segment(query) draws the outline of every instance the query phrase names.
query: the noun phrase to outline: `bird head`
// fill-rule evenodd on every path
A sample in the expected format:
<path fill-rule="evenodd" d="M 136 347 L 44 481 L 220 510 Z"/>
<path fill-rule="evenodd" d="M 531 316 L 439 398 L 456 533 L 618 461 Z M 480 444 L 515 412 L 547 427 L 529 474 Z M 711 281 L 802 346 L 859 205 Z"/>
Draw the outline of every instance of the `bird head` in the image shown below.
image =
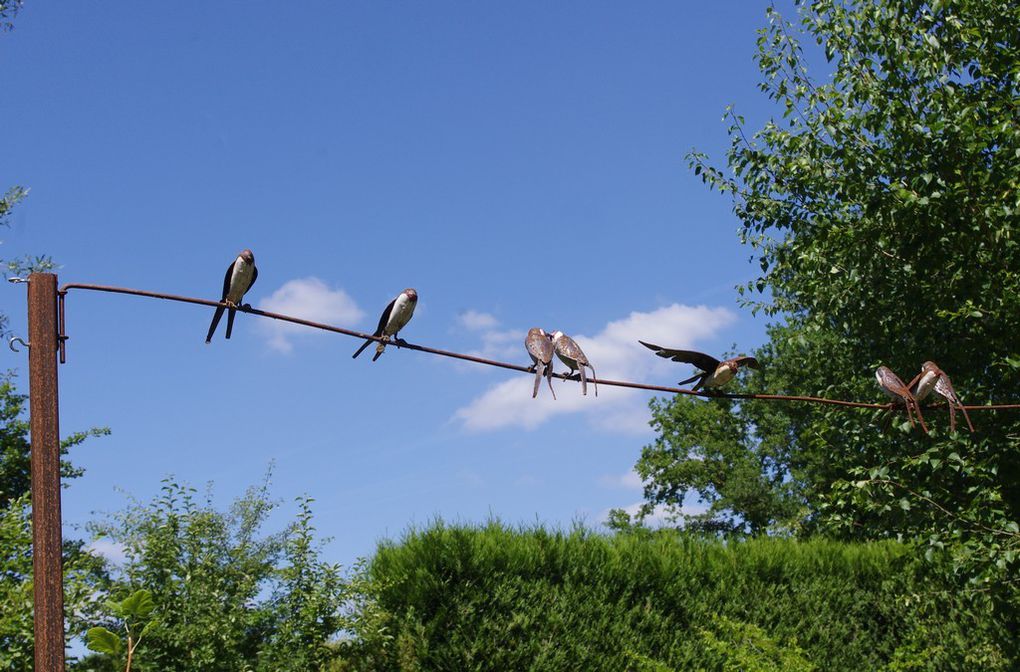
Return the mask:
<path fill-rule="evenodd" d="M 936 363 L 932 361 L 928 360 L 923 363 L 922 368 L 922 373 L 936 373 L 940 370 Z"/>
<path fill-rule="evenodd" d="M 403 294 L 407 296 L 410 301 L 416 302 L 418 297 L 415 289 L 411 288 L 408 288 L 403 291 Z"/>
<path fill-rule="evenodd" d="M 564 333 L 562 331 L 556 330 L 551 334 L 551 338 L 554 342 L 559 339 L 563 337 L 564 337 Z"/>
<path fill-rule="evenodd" d="M 245 263 L 250 264 L 254 264 L 255 260 L 253 253 L 250 249 L 243 249 L 239 256 Z"/>

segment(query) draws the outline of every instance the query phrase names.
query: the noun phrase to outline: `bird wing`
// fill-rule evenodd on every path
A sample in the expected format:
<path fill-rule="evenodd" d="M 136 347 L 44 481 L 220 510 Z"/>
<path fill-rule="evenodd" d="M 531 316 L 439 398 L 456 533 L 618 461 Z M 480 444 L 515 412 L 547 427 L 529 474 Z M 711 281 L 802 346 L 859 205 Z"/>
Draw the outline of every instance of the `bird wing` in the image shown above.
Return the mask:
<path fill-rule="evenodd" d="M 586 356 L 577 343 L 569 337 L 565 336 L 559 340 L 559 349 L 561 354 L 573 360 L 579 365 L 588 363 Z"/>
<path fill-rule="evenodd" d="M 221 301 L 225 301 L 228 295 L 230 286 L 230 282 L 236 260 L 228 266 L 224 279 L 222 292 Z"/>
<path fill-rule="evenodd" d="M 943 371 L 938 377 L 935 384 L 935 391 L 946 399 L 950 403 L 961 404 L 950 379 Z"/>
<path fill-rule="evenodd" d="M 385 328 L 390 318 L 396 302 L 396 298 L 394 298 L 385 308 L 382 314 L 374 336 L 382 336 Z"/>
<path fill-rule="evenodd" d="M 253 269 L 251 280 L 246 291 L 246 293 L 253 287 L 257 279 L 258 275 L 258 271 L 257 267 L 253 265 Z"/>
<path fill-rule="evenodd" d="M 913 398 L 909 390 L 900 378 L 896 374 L 886 367 L 880 367 L 877 372 L 882 387 L 894 394 L 904 399 L 911 399 Z"/>
<path fill-rule="evenodd" d="M 742 356 L 731 359 L 738 367 L 745 366 L 756 370 L 760 370 L 760 365 L 757 359 L 751 356 Z"/>
<path fill-rule="evenodd" d="M 941 372 L 936 381 L 935 386 L 936 392 L 946 398 L 949 405 L 951 418 L 951 432 L 955 427 L 955 409 L 958 408 L 962 411 L 971 433 L 975 431 L 965 407 L 955 392 L 950 379 L 944 372 Z"/>
<path fill-rule="evenodd" d="M 673 361 L 689 363 L 705 371 L 714 371 L 718 366 L 721 361 L 707 354 L 694 351 L 670 349 L 642 341 L 638 341 L 644 346 L 654 351 L 658 356 L 669 359 Z"/>
<path fill-rule="evenodd" d="M 547 364 L 551 361 L 553 354 L 553 347 L 551 341 L 545 336 L 535 333 L 529 333 L 525 343 L 530 354 L 538 360 Z"/>

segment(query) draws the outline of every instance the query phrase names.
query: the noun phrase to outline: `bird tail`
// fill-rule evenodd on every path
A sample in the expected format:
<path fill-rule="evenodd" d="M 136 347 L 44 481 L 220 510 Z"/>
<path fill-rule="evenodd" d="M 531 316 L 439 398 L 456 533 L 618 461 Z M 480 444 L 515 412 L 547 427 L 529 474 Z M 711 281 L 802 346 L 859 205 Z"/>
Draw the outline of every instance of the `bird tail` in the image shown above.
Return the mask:
<path fill-rule="evenodd" d="M 589 365 L 592 370 L 592 381 L 594 386 L 595 392 L 595 397 L 598 397 L 597 384 L 597 378 L 596 373 L 594 367 Z"/>
<path fill-rule="evenodd" d="M 682 386 L 690 383 L 700 378 L 705 374 L 699 373 L 689 378 L 684 380 L 677 383 L 678 386 Z M 699 385 L 696 385 L 695 388 L 696 390 Z"/>
<path fill-rule="evenodd" d="M 969 416 L 963 404 L 958 401 L 958 407 L 962 412 L 970 430 L 972 434 L 975 430 L 969 418 Z"/>
<path fill-rule="evenodd" d="M 382 342 L 379 342 L 376 348 L 376 352 L 372 359 L 373 362 L 377 360 L 383 353 L 386 347 L 386 344 Z"/>
<path fill-rule="evenodd" d="M 546 365 L 541 362 L 536 362 L 535 378 L 534 382 L 533 391 L 533 399 L 537 397 L 538 392 L 542 378 L 545 373 Z"/>
<path fill-rule="evenodd" d="M 352 358 L 357 358 L 369 345 L 374 342 L 371 340 L 366 340 L 352 356 Z"/>
<path fill-rule="evenodd" d="M 224 307 L 220 306 L 215 309 L 213 318 L 206 337 L 206 343 L 210 343 L 216 329 L 224 311 Z"/>
<path fill-rule="evenodd" d="M 908 416 L 909 414 L 909 409 L 912 401 L 913 408 L 917 415 L 918 420 L 925 434 L 928 434 L 929 432 L 922 414 L 919 404 L 910 396 L 908 404 Z"/>
<path fill-rule="evenodd" d="M 227 322 L 226 332 L 225 335 L 226 339 L 230 339 L 232 331 L 233 324 L 236 312 L 236 310 L 232 309 L 228 309 Z"/>
<path fill-rule="evenodd" d="M 554 369 L 551 361 L 546 367 L 546 378 L 551 392 L 554 400 L 556 400 L 556 395 L 552 383 Z"/>
<path fill-rule="evenodd" d="M 579 370 L 580 368 L 580 376 L 582 387 L 582 394 L 586 396 L 587 384 L 586 373 L 586 369 L 584 365 L 580 365 Z"/>

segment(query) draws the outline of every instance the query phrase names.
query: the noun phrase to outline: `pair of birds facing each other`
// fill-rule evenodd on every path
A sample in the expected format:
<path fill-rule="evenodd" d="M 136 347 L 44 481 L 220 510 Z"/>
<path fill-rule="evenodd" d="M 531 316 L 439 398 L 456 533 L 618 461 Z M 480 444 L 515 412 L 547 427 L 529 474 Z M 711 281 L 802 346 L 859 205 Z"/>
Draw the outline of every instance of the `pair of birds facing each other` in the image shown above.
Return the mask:
<path fill-rule="evenodd" d="M 250 305 L 242 304 L 243 297 L 257 281 L 258 273 L 254 256 L 250 249 L 244 249 L 228 267 L 224 278 L 221 299 L 226 306 L 217 306 L 206 337 L 206 343 L 210 342 L 225 310 L 228 311 L 225 338 L 230 339 L 237 309 L 250 309 Z M 412 288 L 407 288 L 396 297 L 385 308 L 373 336 L 385 339 L 378 343 L 373 361 L 377 360 L 385 349 L 387 342 L 394 337 L 399 344 L 404 342 L 395 336 L 411 320 L 417 301 L 417 292 Z M 367 341 L 353 354 L 355 358 L 374 341 Z"/>
<path fill-rule="evenodd" d="M 928 434 L 928 429 L 921 413 L 919 402 L 928 397 L 933 390 L 947 401 L 950 414 L 950 431 L 955 433 L 956 423 L 956 410 L 962 411 L 970 432 L 975 431 L 965 407 L 956 393 L 949 376 L 931 360 L 923 363 L 921 370 L 907 385 L 887 366 L 880 366 L 876 371 L 876 380 L 884 392 L 893 399 L 904 404 L 912 426 L 916 425 L 912 413 L 916 414 L 924 432 Z"/>
<path fill-rule="evenodd" d="M 532 369 L 536 372 L 532 398 L 537 397 L 541 379 L 546 377 L 554 401 L 556 397 L 552 385 L 553 368 L 552 361 L 554 354 L 570 369 L 569 375 L 578 370 L 583 394 L 587 394 L 587 379 L 586 368 L 591 368 L 596 398 L 598 395 L 596 374 L 594 368 L 578 344 L 571 338 L 560 331 L 549 333 L 540 328 L 535 327 L 530 329 L 525 339 L 525 346 L 533 362 Z"/>

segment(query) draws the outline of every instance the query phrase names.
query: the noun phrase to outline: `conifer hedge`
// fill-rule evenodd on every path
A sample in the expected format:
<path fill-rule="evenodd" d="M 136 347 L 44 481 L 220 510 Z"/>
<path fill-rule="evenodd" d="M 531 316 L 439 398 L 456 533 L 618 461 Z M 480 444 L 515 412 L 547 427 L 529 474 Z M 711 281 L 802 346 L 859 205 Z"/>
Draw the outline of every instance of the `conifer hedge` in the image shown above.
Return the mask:
<path fill-rule="evenodd" d="M 348 659 L 347 669 L 453 670 L 813 670 L 1010 669 L 996 645 L 995 619 L 973 598 L 937 602 L 910 570 L 908 548 L 896 542 L 861 543 L 767 538 L 726 541 L 670 531 L 644 531 L 605 535 L 586 530 L 513 529 L 496 522 L 479 527 L 439 523 L 408 532 L 400 543 L 382 542 L 369 568 L 385 637 L 362 643 L 360 654 Z"/>

